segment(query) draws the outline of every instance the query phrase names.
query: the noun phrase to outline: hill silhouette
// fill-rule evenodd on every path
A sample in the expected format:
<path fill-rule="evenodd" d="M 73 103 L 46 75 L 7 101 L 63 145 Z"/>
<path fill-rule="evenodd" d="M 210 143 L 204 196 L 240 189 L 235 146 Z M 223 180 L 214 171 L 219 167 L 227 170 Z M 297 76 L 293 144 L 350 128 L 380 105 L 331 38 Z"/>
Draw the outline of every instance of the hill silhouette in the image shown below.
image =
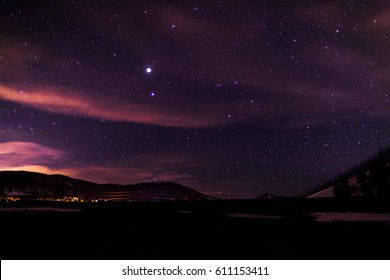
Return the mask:
<path fill-rule="evenodd" d="M 2 171 L 0 174 L 0 196 L 5 198 L 9 197 L 28 198 L 40 198 L 63 199 L 65 198 L 77 200 L 86 200 L 91 201 L 96 200 L 119 201 L 152 201 L 175 200 L 183 200 L 192 201 L 209 199 L 209 197 L 193 189 L 176 183 L 168 182 L 155 182 L 130 185 L 106 184 L 99 184 L 62 175 L 49 175 L 40 173 L 23 171 Z"/>

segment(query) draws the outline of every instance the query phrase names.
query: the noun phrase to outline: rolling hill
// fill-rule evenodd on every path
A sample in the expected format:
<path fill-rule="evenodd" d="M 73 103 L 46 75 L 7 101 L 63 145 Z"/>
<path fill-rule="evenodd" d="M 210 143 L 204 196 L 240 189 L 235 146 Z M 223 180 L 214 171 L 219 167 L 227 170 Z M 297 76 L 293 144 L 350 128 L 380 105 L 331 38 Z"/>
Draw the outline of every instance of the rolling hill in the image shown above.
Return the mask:
<path fill-rule="evenodd" d="M 160 182 L 144 183 L 132 185 L 100 184 L 82 180 L 76 179 L 62 175 L 48 175 L 34 172 L 18 171 L 2 171 L 0 174 L 0 197 L 6 198 L 43 199 L 56 199 L 76 201 L 92 201 L 96 200 L 113 201 L 162 201 L 166 200 L 177 201 L 184 201 L 207 200 L 209 197 L 193 189 L 176 183 L 168 182 Z"/>

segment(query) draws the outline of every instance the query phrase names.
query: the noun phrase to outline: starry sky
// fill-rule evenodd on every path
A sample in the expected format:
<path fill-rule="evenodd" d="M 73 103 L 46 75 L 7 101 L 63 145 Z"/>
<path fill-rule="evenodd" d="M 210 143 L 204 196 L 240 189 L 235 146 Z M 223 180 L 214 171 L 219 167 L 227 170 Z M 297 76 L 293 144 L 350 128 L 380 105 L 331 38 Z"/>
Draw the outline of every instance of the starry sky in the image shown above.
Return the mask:
<path fill-rule="evenodd" d="M 0 6 L 0 170 L 27 170 L 51 174 L 57 173 L 101 183 L 118 183 L 122 184 L 159 181 L 174 181 L 219 198 L 254 198 L 266 192 L 286 196 L 303 195 L 322 183 L 359 164 L 390 144 L 390 1 L 280 1 L 276 0 L 262 1 L 249 0 L 235 1 L 154 1 L 15 1 L 1 0 Z"/>

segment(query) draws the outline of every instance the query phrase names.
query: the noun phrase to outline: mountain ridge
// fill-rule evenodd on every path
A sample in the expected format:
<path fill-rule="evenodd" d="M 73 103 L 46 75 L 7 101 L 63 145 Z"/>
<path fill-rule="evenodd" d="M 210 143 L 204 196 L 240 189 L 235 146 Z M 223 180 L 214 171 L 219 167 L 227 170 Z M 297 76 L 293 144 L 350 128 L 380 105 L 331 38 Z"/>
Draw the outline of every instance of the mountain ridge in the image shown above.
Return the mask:
<path fill-rule="evenodd" d="M 111 201 L 147 201 L 176 200 L 205 200 L 212 198 L 193 189 L 177 183 L 171 182 L 150 182 L 135 184 L 129 184 L 123 185 L 110 183 L 102 184 L 74 178 L 60 174 L 47 174 L 35 172 L 23 171 L 0 171 L 0 195 L 4 198 L 14 197 L 25 198 L 66 199 L 74 201 L 82 200 L 83 201 L 94 201 L 98 200 Z"/>

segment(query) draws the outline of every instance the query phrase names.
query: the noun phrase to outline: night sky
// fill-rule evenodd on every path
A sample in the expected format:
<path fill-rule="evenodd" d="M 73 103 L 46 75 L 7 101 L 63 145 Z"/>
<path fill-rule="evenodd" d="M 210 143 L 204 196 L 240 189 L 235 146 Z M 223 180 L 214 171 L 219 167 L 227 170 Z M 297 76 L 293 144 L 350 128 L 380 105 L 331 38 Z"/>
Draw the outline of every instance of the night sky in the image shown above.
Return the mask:
<path fill-rule="evenodd" d="M 0 6 L 0 170 L 23 170 L 63 174 L 100 183 L 134 183 L 158 181 L 172 181 L 183 184 L 209 195 L 224 198 L 254 198 L 266 192 L 282 196 L 303 195 L 324 182 L 355 166 L 390 145 L 390 1 L 187 1 L 2 1 Z"/>

